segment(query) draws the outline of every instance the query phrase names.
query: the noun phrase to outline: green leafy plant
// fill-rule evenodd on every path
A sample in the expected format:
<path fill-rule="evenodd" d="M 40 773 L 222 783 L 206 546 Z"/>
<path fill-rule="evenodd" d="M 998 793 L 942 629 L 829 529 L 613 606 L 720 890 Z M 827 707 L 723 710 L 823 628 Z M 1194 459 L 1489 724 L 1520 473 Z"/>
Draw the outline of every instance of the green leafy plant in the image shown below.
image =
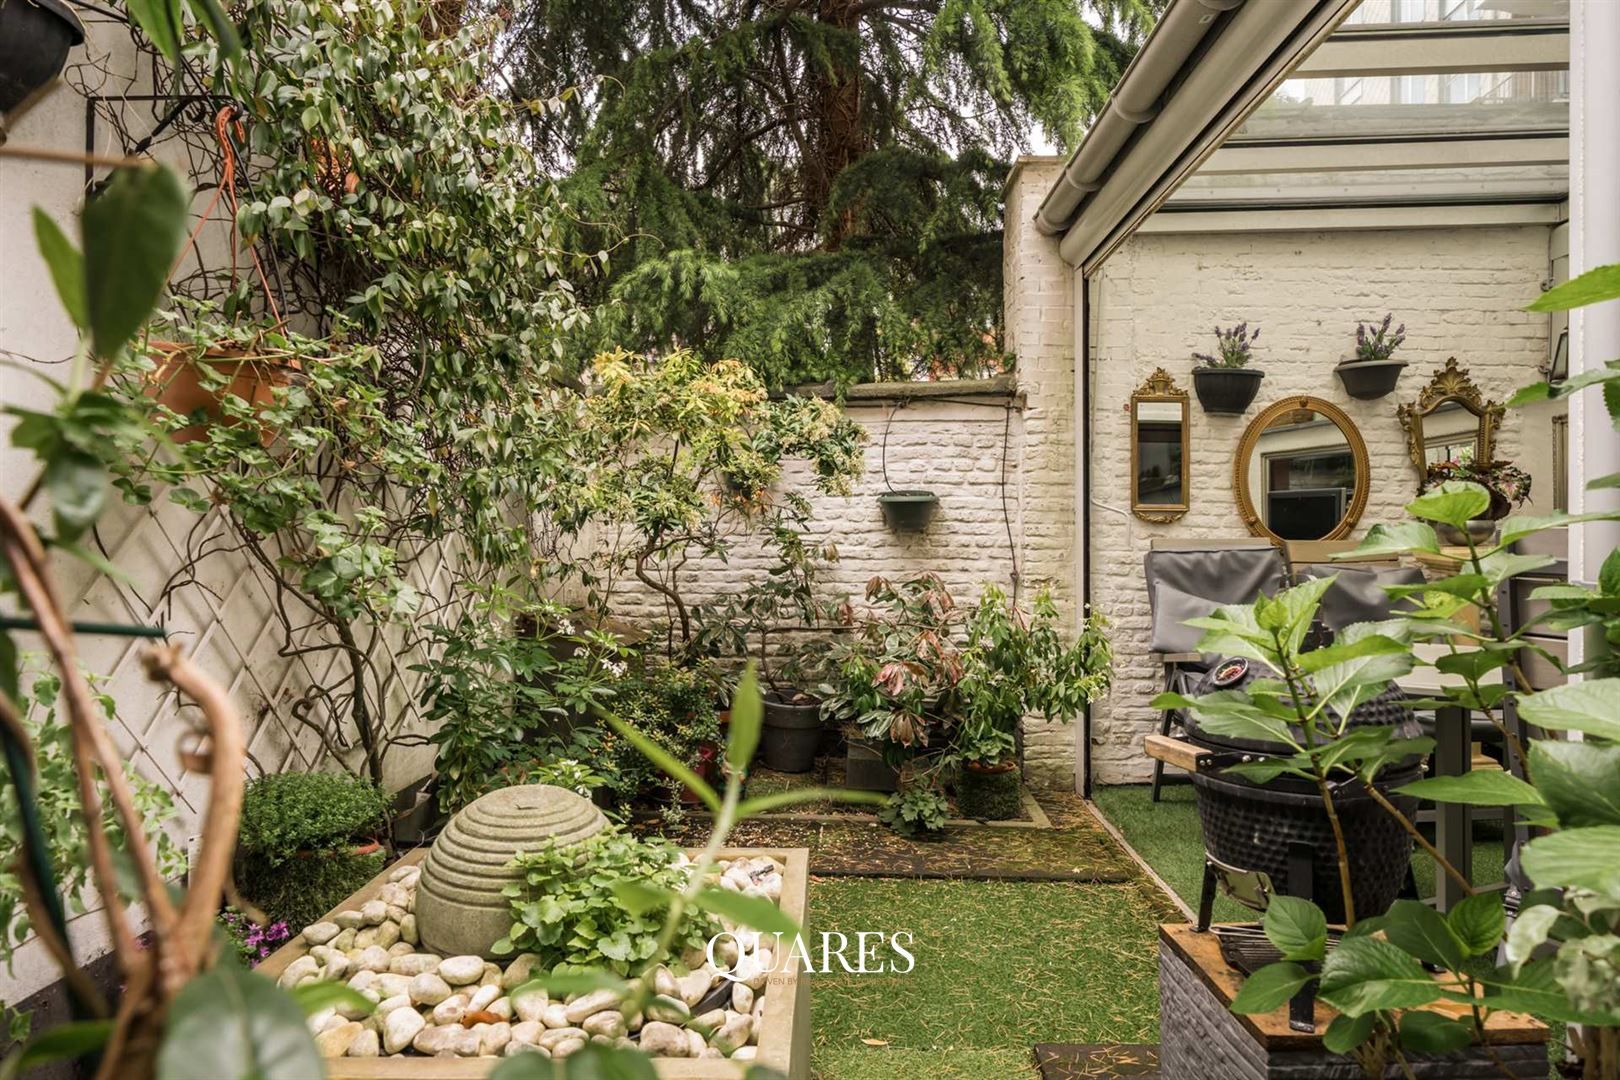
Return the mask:
<path fill-rule="evenodd" d="M 249 783 L 242 804 L 239 840 L 239 886 L 244 896 L 262 909 L 271 921 L 302 927 L 318 919 L 380 871 L 387 854 L 380 850 L 357 850 L 357 846 L 375 839 L 387 825 L 389 803 L 385 794 L 367 779 L 339 773 L 288 773 L 265 776 Z"/>
<path fill-rule="evenodd" d="M 963 616 L 940 577 L 928 573 L 895 586 L 880 576 L 869 580 L 864 594 L 869 605 L 859 611 L 847 603 L 838 609 L 837 622 L 848 631 L 834 641 L 827 655 L 828 681 L 820 687 L 824 715 L 852 724 L 864 735 L 881 743 L 886 755 L 898 761 L 938 742 L 954 721 L 949 702 L 963 671 L 959 645 L 955 636 Z"/>
<path fill-rule="evenodd" d="M 1247 322 L 1228 328 L 1214 327 L 1218 347 L 1215 355 L 1194 352 L 1193 358 L 1209 368 L 1244 368 L 1253 360 L 1253 347 L 1260 334 L 1258 326 L 1250 332 Z"/>
<path fill-rule="evenodd" d="M 1324 1040 L 1330 1049 L 1357 1054 L 1369 1076 L 1382 1076 L 1384 1063 L 1408 1050 L 1445 1050 L 1483 1041 L 1483 1022 L 1495 1010 L 1513 1010 L 1569 1025 L 1570 1042 L 1590 1076 L 1611 1076 L 1620 1066 L 1620 837 L 1620 722 L 1620 686 L 1611 653 L 1581 664 L 1584 680 L 1533 692 L 1522 661 L 1531 651 L 1556 664 L 1530 633 L 1539 627 L 1596 628 L 1613 644 L 1620 579 L 1620 549 L 1604 559 L 1598 585 L 1542 585 L 1530 595 L 1549 601 L 1549 610 L 1522 626 L 1507 628 L 1496 603 L 1499 587 L 1552 561 L 1513 550 L 1515 543 L 1547 529 L 1620 519 L 1620 511 L 1601 510 L 1506 518 L 1499 539 L 1483 546 L 1467 536 L 1469 552 L 1456 575 L 1420 585 L 1389 588 L 1390 594 L 1417 599 L 1416 610 L 1320 650 L 1331 663 L 1321 666 L 1266 631 L 1280 610 L 1304 610 L 1282 593 L 1271 605 L 1223 609 L 1202 623 L 1209 631 L 1199 647 L 1264 649 L 1267 636 L 1284 668 L 1322 680 L 1334 666 L 1382 667 L 1384 679 L 1398 675 L 1414 661 L 1404 641 L 1427 638 L 1450 644 L 1435 666 L 1456 680 L 1440 704 L 1460 706 L 1496 722 L 1526 778 L 1482 771 L 1409 783 L 1401 790 L 1441 802 L 1520 808 L 1539 831 L 1520 851 L 1519 864 L 1532 886 L 1509 927 L 1498 896 L 1475 893 L 1466 877 L 1428 848 L 1468 897 L 1443 917 L 1423 905 L 1399 902 L 1388 914 L 1354 921 L 1338 945 L 1324 956 L 1325 922 L 1313 905 L 1276 898 L 1265 932 L 1284 952 L 1284 961 L 1255 972 L 1233 1006 L 1243 1012 L 1270 1011 L 1308 983 L 1340 1013 Z M 1459 529 L 1488 510 L 1496 493 L 1479 483 L 1446 479 L 1406 507 L 1416 522 L 1374 526 L 1356 554 L 1438 553 L 1434 524 Z M 1275 739 L 1300 712 L 1297 706 L 1279 709 L 1274 687 L 1250 684 L 1250 693 L 1223 693 L 1183 701 L 1218 725 Z M 1321 776 L 1334 768 L 1362 771 L 1396 748 L 1356 732 L 1363 745 L 1308 745 L 1289 757 L 1245 766 L 1257 778 L 1289 772 Z M 1620 429 L 1620 362 L 1610 362 L 1553 387 L 1539 383 L 1516 394 L 1510 405 L 1562 396 L 1601 384 L 1612 422 Z M 1547 293 L 1533 308 L 1545 310 L 1620 298 L 1620 269 L 1606 266 Z M 1502 720 L 1510 705 L 1530 728 L 1547 733 L 1524 745 Z M 1421 1011 L 1437 1000 L 1468 1006 L 1459 1020 Z M 1482 613 L 1478 630 L 1452 618 L 1469 603 Z M 1590 489 L 1613 488 L 1620 475 L 1593 479 Z M 1364 670 L 1351 681 L 1373 687 Z M 1499 948 L 1507 963 L 1492 963 Z"/>
<path fill-rule="evenodd" d="M 1503 519 L 1516 507 L 1521 507 L 1530 499 L 1532 478 L 1527 472 L 1507 461 L 1478 462 L 1470 460 L 1438 462 L 1428 465 L 1419 492 L 1425 493 L 1450 483 L 1469 483 L 1485 488 L 1490 501 L 1479 517 L 1493 520 Z"/>
<path fill-rule="evenodd" d="M 1089 615 L 1074 643 L 1066 643 L 1058 629 L 1059 614 L 1048 590 L 1037 592 L 1031 613 L 1018 608 L 998 586 L 987 585 L 966 620 L 960 657 L 961 671 L 953 694 L 959 721 L 952 741 L 956 758 L 990 765 L 1001 762 L 1014 750 L 1014 733 L 1026 715 L 1037 715 L 1049 721 L 1070 721 L 1105 692 L 1111 681 L 1112 651 L 1106 633 L 1107 622 L 1098 614 Z"/>
<path fill-rule="evenodd" d="M 944 832 L 951 808 L 946 798 L 936 787 L 926 783 L 916 783 L 907 786 L 890 796 L 878 813 L 879 820 L 902 836 L 927 839 L 937 837 Z"/>
<path fill-rule="evenodd" d="M 673 845 L 657 839 L 640 839 L 613 826 L 578 845 L 521 853 L 513 860 L 522 880 L 504 889 L 512 904 L 513 922 L 509 935 L 495 944 L 496 953 L 537 952 L 548 970 L 607 969 L 621 976 L 640 974 L 660 951 L 659 940 L 668 908 L 637 909 L 622 902 L 617 894 L 628 881 L 649 889 L 674 891 L 686 883 L 687 861 Z M 676 929 L 668 947 L 673 950 L 701 949 L 717 928 L 711 920 L 694 911 Z"/>
<path fill-rule="evenodd" d="M 574 494 L 554 493 L 554 513 L 566 520 L 592 519 L 603 537 L 624 534 L 623 544 L 609 544 L 596 560 L 595 575 L 630 573 L 672 612 L 667 653 L 694 653 L 695 623 L 679 581 L 679 569 L 694 556 L 724 557 L 736 540 L 747 535 L 792 562 L 809 505 L 792 490 L 773 496 L 785 459 L 802 458 L 809 464 L 814 489 L 829 494 L 846 494 L 862 467 L 865 432 L 831 403 L 811 396 L 771 400 L 762 381 L 747 365 L 737 360 L 707 361 L 694 352 L 678 350 L 654 360 L 619 351 L 596 357 L 582 413 L 580 457 L 595 464 L 588 479 Z M 594 594 L 593 608 L 604 598 Z"/>

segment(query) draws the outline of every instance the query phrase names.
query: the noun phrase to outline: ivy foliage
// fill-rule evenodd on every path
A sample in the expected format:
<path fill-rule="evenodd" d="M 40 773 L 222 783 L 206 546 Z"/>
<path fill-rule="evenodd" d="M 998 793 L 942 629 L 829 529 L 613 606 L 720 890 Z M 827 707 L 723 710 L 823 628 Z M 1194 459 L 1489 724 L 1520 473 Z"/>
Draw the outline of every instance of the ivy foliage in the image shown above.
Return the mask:
<path fill-rule="evenodd" d="M 513 95 L 537 103 L 526 116 L 535 142 L 578 212 L 577 249 L 600 251 L 609 273 L 584 285 L 597 317 L 582 337 L 585 356 L 611 343 L 645 351 L 680 344 L 711 357 L 745 356 L 771 385 L 985 373 L 1002 367 L 1000 197 L 1007 162 L 1034 129 L 1060 146 L 1072 146 L 1117 79 L 1160 5 L 1154 0 L 803 0 L 745 5 L 665 0 L 530 0 L 515 7 L 508 36 Z"/>

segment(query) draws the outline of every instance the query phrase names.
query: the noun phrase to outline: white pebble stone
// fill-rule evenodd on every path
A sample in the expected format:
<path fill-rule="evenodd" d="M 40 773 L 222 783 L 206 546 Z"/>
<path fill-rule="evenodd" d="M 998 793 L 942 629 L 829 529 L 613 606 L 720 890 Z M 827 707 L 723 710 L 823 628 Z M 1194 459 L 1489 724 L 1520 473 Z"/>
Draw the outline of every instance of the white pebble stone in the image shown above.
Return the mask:
<path fill-rule="evenodd" d="M 417 1035 L 426 1026 L 423 1017 L 413 1009 L 396 1009 L 385 1018 L 382 1041 L 385 1052 L 392 1054 L 398 1053 L 411 1044 Z"/>
<path fill-rule="evenodd" d="M 324 945 L 334 939 L 339 933 L 341 929 L 336 923 L 323 921 L 315 923 L 305 928 L 302 933 L 303 939 L 308 943 L 315 946 Z"/>
<path fill-rule="evenodd" d="M 453 986 L 465 985 L 479 981 L 484 972 L 484 962 L 481 957 L 472 955 L 448 957 L 440 963 L 438 973 L 443 980 Z"/>

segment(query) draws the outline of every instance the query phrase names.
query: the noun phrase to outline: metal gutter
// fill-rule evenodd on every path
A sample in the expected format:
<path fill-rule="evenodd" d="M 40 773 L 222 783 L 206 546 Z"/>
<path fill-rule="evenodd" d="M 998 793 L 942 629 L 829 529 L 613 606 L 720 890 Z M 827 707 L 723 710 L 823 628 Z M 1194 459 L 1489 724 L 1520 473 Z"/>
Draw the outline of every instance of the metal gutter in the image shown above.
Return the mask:
<path fill-rule="evenodd" d="M 1104 109 L 1065 166 L 1063 174 L 1041 203 L 1034 218 L 1038 230 L 1047 235 L 1057 235 L 1068 228 L 1085 198 L 1100 188 L 1101 178 L 1138 127 L 1151 121 L 1158 113 L 1163 95 L 1203 40 L 1214 29 L 1222 14 L 1240 5 L 1244 0 L 1174 0 L 1127 68 Z"/>

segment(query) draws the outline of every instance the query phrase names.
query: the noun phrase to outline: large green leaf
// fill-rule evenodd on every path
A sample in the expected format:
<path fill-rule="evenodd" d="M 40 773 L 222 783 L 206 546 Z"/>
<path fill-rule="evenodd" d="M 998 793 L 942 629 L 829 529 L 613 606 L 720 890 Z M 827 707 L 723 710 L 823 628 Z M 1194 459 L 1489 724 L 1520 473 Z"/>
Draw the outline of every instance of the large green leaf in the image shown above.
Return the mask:
<path fill-rule="evenodd" d="M 184 38 L 184 24 L 180 0 L 126 0 L 126 6 L 132 19 L 140 26 L 152 43 L 170 64 L 177 66 L 180 62 L 180 51 Z"/>
<path fill-rule="evenodd" d="M 1327 925 L 1325 915 L 1315 904 L 1300 898 L 1277 894 L 1271 898 L 1262 920 L 1262 926 L 1267 939 L 1281 951 L 1283 959 L 1293 961 L 1318 961 L 1324 956 L 1327 939 Z"/>
<path fill-rule="evenodd" d="M 740 678 L 733 697 L 727 751 L 727 760 L 732 769 L 740 773 L 745 772 L 751 763 L 759 742 L 762 723 L 762 696 L 759 689 L 755 665 L 751 660 Z"/>
<path fill-rule="evenodd" d="M 1332 555 L 1332 559 L 1362 558 L 1371 555 L 1399 554 L 1416 551 L 1439 553 L 1440 546 L 1433 528 L 1424 522 L 1401 522 L 1392 524 L 1374 524 L 1357 548 L 1350 552 Z"/>
<path fill-rule="evenodd" d="M 270 979 L 232 965 L 224 965 L 191 980 L 178 994 L 170 1008 L 157 1063 L 157 1074 L 167 1080 L 306 1080 L 324 1075 L 324 1067 L 297 1001 L 277 988 Z"/>
<path fill-rule="evenodd" d="M 1321 999 L 1348 1016 L 1357 1017 L 1372 1011 L 1415 1007 L 1438 999 L 1443 994 L 1440 986 L 1412 956 L 1390 942 L 1372 937 L 1345 937 L 1328 955 L 1324 963 L 1319 989 Z"/>
<path fill-rule="evenodd" d="M 1346 1054 L 1367 1040 L 1372 1034 L 1377 1025 L 1378 1017 L 1376 1013 L 1370 1013 L 1354 1018 L 1343 1015 L 1335 1016 L 1323 1035 L 1323 1047 L 1332 1053 Z"/>
<path fill-rule="evenodd" d="M 1536 838 L 1521 850 L 1521 866 L 1538 888 L 1578 887 L 1613 896 L 1620 896 L 1620 826 L 1607 825 L 1582 828 L 1566 829 Z"/>
<path fill-rule="evenodd" d="M 1435 521 L 1461 528 L 1466 526 L 1469 521 L 1482 515 L 1490 506 L 1490 496 L 1484 487 L 1478 484 L 1461 481 L 1446 481 L 1407 504 L 1405 508 L 1409 514 L 1426 521 Z"/>
<path fill-rule="evenodd" d="M 116 170 L 105 190 L 86 204 L 82 216 L 86 310 L 94 351 L 103 358 L 112 356 L 146 323 L 181 249 L 189 197 L 174 172 L 155 163 Z"/>
<path fill-rule="evenodd" d="M 1445 917 L 1428 905 L 1412 900 L 1397 900 L 1386 914 L 1384 929 L 1385 938 L 1418 959 L 1454 971 L 1461 968 L 1464 957 L 1464 947 L 1450 927 Z"/>
<path fill-rule="evenodd" d="M 289 991 L 307 1017 L 328 1008 L 342 1007 L 369 1015 L 377 1004 L 346 984 L 327 981 L 315 981 Z"/>
<path fill-rule="evenodd" d="M 48 268 L 63 307 L 76 326 L 83 330 L 88 328 L 88 315 L 86 310 L 84 268 L 82 256 L 56 223 L 37 206 L 32 212 L 37 246 Z"/>
<path fill-rule="evenodd" d="M 1620 298 L 1620 264 L 1608 264 L 1585 272 L 1542 293 L 1526 310 L 1540 312 L 1561 311 Z"/>
<path fill-rule="evenodd" d="M 1446 915 L 1447 924 L 1462 945 L 1466 955 L 1473 957 L 1485 955 L 1494 951 L 1502 941 L 1505 928 L 1505 918 L 1501 894 L 1494 892 L 1482 892 L 1465 898 L 1456 904 Z"/>
<path fill-rule="evenodd" d="M 1609 361 L 1606 365 L 1581 371 L 1556 384 L 1537 382 L 1522 388 L 1508 399 L 1508 406 L 1515 407 L 1531 402 L 1568 397 L 1572 394 L 1593 385 L 1603 384 L 1608 385 L 1620 380 L 1620 361 Z"/>
<path fill-rule="evenodd" d="M 1600 825 L 1620 825 L 1620 746 L 1604 746 L 1588 742 L 1569 742 L 1544 739 L 1532 742 L 1528 752 L 1537 788 L 1564 828 Z"/>
<path fill-rule="evenodd" d="M 1547 1022 L 1582 1023 L 1605 1025 L 1620 1024 L 1620 1010 L 1610 1013 L 1595 1013 L 1581 1010 L 1573 1004 L 1557 980 L 1554 957 L 1549 956 L 1530 961 L 1514 976 L 1510 977 L 1504 972 L 1482 980 L 1485 988 L 1484 1002 L 1491 1008 L 1527 1013 Z"/>
<path fill-rule="evenodd" d="M 1397 790 L 1402 793 L 1438 802 L 1486 806 L 1540 805 L 1544 800 L 1533 786 L 1507 772 L 1479 770 L 1456 776 L 1434 776 L 1407 784 Z"/>
<path fill-rule="evenodd" d="M 1550 904 L 1535 904 L 1525 906 L 1516 916 L 1506 936 L 1504 954 L 1509 964 L 1516 968 L 1532 958 L 1535 952 L 1549 937 L 1553 928 L 1562 916 L 1560 909 Z"/>
<path fill-rule="evenodd" d="M 100 460 L 90 454 L 61 445 L 46 461 L 43 477 L 44 486 L 51 499 L 51 506 L 58 536 L 65 541 L 75 540 L 96 521 L 104 505 L 108 486 L 107 474 Z"/>
<path fill-rule="evenodd" d="M 1574 730 L 1620 742 L 1620 679 L 1609 678 L 1570 683 L 1539 692 L 1519 699 L 1518 708 L 1521 719 L 1530 724 L 1551 730 Z"/>
<path fill-rule="evenodd" d="M 775 903 L 763 896 L 751 896 L 721 888 L 706 887 L 695 894 L 694 903 L 702 909 L 724 917 L 737 924 L 768 934 L 780 933 L 787 938 L 797 937 L 800 932 L 799 925 Z"/>
<path fill-rule="evenodd" d="M 1558 528 L 1595 521 L 1615 520 L 1620 517 L 1620 511 L 1603 511 L 1572 515 L 1561 511 L 1550 515 L 1524 516 L 1510 516 L 1502 522 L 1499 536 L 1496 542 L 1499 546 L 1506 547 L 1521 539 L 1549 529 Z"/>
<path fill-rule="evenodd" d="M 1294 587 L 1280 591 L 1273 597 L 1259 596 L 1254 605 L 1256 621 L 1262 629 L 1276 632 L 1281 638 L 1283 651 L 1291 657 L 1298 653 L 1314 621 L 1322 597 L 1334 583 L 1334 576 L 1309 579 Z"/>
<path fill-rule="evenodd" d="M 1246 979 L 1231 1004 L 1230 1011 L 1242 1015 L 1268 1013 L 1280 1007 L 1289 1000 L 1315 976 L 1297 963 L 1283 962 L 1268 965 L 1257 970 Z"/>
<path fill-rule="evenodd" d="M 506 1058 L 489 1074 L 489 1080 L 656 1080 L 657 1074 L 650 1058 L 634 1048 L 599 1045 L 592 1043 L 566 1059 L 556 1061 L 539 1053 L 519 1053 Z"/>
<path fill-rule="evenodd" d="M 1298 743 L 1286 721 L 1270 715 L 1254 704 L 1240 691 L 1217 691 L 1213 693 L 1190 697 L 1173 693 L 1160 694 L 1151 702 L 1155 709 L 1188 709 L 1202 728 L 1214 735 L 1263 742 L 1273 742 L 1298 747 Z"/>
<path fill-rule="evenodd" d="M 1398 1036 L 1401 1047 L 1405 1050 L 1422 1053 L 1447 1053 L 1459 1050 L 1471 1044 L 1474 1037 L 1473 1027 L 1468 1022 L 1428 1011 L 1416 1010 L 1401 1014 Z"/>

